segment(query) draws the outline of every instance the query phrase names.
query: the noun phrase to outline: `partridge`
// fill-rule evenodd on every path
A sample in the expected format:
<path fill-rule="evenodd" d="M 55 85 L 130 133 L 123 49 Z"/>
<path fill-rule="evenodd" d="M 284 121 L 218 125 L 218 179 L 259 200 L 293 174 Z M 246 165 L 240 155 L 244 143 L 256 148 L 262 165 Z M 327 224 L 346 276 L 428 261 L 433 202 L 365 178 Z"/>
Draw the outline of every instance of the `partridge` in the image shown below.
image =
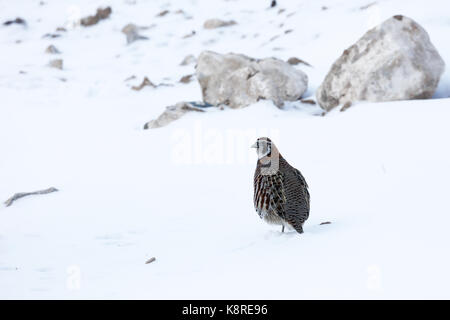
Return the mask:
<path fill-rule="evenodd" d="M 254 176 L 254 206 L 256 211 L 261 218 L 268 223 L 282 225 L 282 233 L 286 227 L 295 229 L 299 233 L 303 233 L 303 224 L 309 218 L 310 204 L 310 196 L 307 183 L 299 170 L 291 166 L 281 155 L 273 142 L 269 138 L 263 137 L 258 139 L 252 147 L 255 148 L 258 156 L 257 164 Z"/>

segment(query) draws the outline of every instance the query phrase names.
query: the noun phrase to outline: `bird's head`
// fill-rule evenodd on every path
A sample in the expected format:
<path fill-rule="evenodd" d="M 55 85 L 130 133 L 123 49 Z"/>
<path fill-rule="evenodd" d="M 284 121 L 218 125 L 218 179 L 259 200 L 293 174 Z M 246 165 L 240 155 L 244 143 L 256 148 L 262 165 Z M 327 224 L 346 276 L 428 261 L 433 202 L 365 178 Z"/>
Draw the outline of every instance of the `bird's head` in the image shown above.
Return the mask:
<path fill-rule="evenodd" d="M 258 159 L 261 159 L 265 157 L 270 157 L 272 153 L 273 148 L 275 147 L 270 139 L 266 137 L 261 137 L 257 139 L 257 140 L 251 147 L 256 149 L 257 155 L 258 155 Z"/>

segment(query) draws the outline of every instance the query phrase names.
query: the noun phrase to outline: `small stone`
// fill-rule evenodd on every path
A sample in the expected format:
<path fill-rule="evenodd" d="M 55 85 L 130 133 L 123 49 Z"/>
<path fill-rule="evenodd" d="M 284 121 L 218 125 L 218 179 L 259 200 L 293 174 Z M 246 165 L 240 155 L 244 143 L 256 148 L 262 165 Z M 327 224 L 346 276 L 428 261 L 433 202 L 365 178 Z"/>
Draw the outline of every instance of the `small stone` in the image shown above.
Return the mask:
<path fill-rule="evenodd" d="M 149 264 L 155 261 L 156 259 L 157 258 L 153 257 L 149 259 L 145 262 L 145 264 Z"/>
<path fill-rule="evenodd" d="M 26 25 L 26 21 L 23 19 L 19 17 L 15 18 L 17 19 L 7 21 L 3 23 L 3 25 L 8 26 L 12 24 L 20 24 L 25 26 Z"/>
<path fill-rule="evenodd" d="M 195 35 L 196 35 L 196 31 L 194 30 L 192 31 L 190 32 L 192 33 L 187 34 L 182 37 L 184 39 L 192 37 Z"/>
<path fill-rule="evenodd" d="M 125 82 L 131 80 L 136 79 L 136 77 L 137 76 L 133 75 L 129 77 L 124 80 Z"/>
<path fill-rule="evenodd" d="M 45 53 L 54 54 L 60 54 L 61 52 L 53 45 L 49 45 L 45 51 Z"/>
<path fill-rule="evenodd" d="M 347 101 L 340 110 L 340 112 L 342 112 L 346 110 L 352 106 L 352 102 L 348 101 Z"/>
<path fill-rule="evenodd" d="M 193 74 L 189 74 L 191 75 L 186 75 L 182 77 L 179 81 L 181 83 L 186 83 L 184 84 L 191 82 Z"/>
<path fill-rule="evenodd" d="M 205 29 L 212 29 L 229 26 L 235 25 L 237 24 L 236 21 L 232 20 L 226 21 L 218 19 L 210 19 L 205 21 L 203 26 L 204 26 Z"/>
<path fill-rule="evenodd" d="M 162 11 L 155 16 L 159 17 L 163 17 L 169 13 L 171 11 L 167 10 L 164 10 Z"/>
<path fill-rule="evenodd" d="M 196 61 L 196 59 L 194 55 L 190 54 L 191 55 L 187 55 L 180 64 L 182 66 L 184 66 L 195 63 Z"/>
<path fill-rule="evenodd" d="M 305 104 L 316 105 L 316 102 L 314 100 L 310 99 L 302 99 L 304 100 L 300 100 L 300 102 Z"/>
<path fill-rule="evenodd" d="M 80 24 L 85 27 L 90 26 L 97 24 L 100 20 L 106 19 L 111 15 L 112 11 L 111 7 L 107 7 L 105 8 L 98 8 L 96 14 L 93 16 L 88 16 L 80 20 Z"/>
<path fill-rule="evenodd" d="M 60 34 L 48 33 L 46 34 L 45 34 L 41 37 L 46 38 L 58 38 L 62 36 Z"/>
<path fill-rule="evenodd" d="M 202 106 L 205 104 L 198 103 L 198 104 L 190 102 L 180 102 L 175 105 L 166 107 L 166 110 L 156 119 L 152 120 L 148 122 L 144 125 L 144 130 L 158 128 L 165 126 L 174 121 L 182 117 L 188 112 L 193 111 L 200 112 L 204 112 L 204 110 L 198 106 Z M 204 106 L 209 108 L 209 105 Z"/>
<path fill-rule="evenodd" d="M 294 65 L 303 64 L 307 66 L 311 67 L 311 65 L 305 61 L 301 59 L 294 57 L 292 57 L 287 60 L 287 61 L 290 65 Z"/>
<path fill-rule="evenodd" d="M 63 68 L 63 60 L 61 59 L 52 59 L 54 60 L 50 60 L 49 65 L 50 67 L 55 68 L 62 70 Z"/>
<path fill-rule="evenodd" d="M 140 35 L 138 32 L 138 30 L 143 29 L 148 29 L 145 27 L 139 27 L 134 24 L 131 23 L 122 28 L 121 32 L 125 34 L 126 36 L 127 44 L 129 44 L 135 41 L 140 40 L 148 40 L 148 37 Z"/>
<path fill-rule="evenodd" d="M 144 77 L 143 81 L 142 82 L 139 86 L 134 86 L 130 89 L 137 91 L 140 91 L 142 89 L 146 86 L 153 87 L 151 88 L 156 88 L 157 86 L 151 82 L 148 78 L 149 77 Z"/>

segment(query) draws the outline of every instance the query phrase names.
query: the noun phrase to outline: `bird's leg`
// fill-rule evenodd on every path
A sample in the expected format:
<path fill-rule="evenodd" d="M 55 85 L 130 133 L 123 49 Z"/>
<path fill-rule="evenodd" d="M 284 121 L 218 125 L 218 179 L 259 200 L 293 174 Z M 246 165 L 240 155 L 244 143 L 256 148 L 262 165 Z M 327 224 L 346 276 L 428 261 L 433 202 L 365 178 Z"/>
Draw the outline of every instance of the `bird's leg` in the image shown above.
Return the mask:
<path fill-rule="evenodd" d="M 282 231 L 280 232 L 284 233 L 284 229 L 285 227 L 286 226 L 282 225 Z"/>

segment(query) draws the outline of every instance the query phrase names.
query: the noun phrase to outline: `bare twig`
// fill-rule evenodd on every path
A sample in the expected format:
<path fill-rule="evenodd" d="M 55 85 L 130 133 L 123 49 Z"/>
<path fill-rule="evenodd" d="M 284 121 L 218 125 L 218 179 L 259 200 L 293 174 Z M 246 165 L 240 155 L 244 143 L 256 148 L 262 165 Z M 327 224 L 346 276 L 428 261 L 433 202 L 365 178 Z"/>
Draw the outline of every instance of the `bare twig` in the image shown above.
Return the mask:
<path fill-rule="evenodd" d="M 58 191 L 59 190 L 53 187 L 50 187 L 50 188 L 42 190 L 40 190 L 32 192 L 27 192 L 17 193 L 15 194 L 10 198 L 3 203 L 8 207 L 15 201 L 26 196 L 33 195 L 37 195 L 46 194 Z"/>

